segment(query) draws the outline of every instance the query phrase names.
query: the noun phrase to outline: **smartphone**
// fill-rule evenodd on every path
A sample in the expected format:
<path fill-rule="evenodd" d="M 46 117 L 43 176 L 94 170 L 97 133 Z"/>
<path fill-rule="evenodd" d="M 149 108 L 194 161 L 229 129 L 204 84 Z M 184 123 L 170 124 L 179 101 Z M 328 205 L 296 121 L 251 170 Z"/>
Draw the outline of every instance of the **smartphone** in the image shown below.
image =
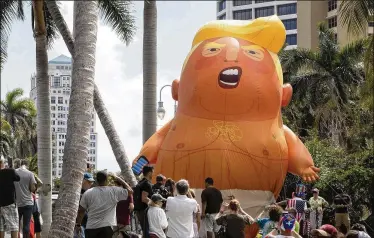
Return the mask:
<path fill-rule="evenodd" d="M 148 164 L 149 164 L 149 161 L 143 156 L 141 156 L 138 160 L 133 166 L 132 169 L 133 173 L 137 176 L 141 174 L 142 172 L 143 167 Z"/>

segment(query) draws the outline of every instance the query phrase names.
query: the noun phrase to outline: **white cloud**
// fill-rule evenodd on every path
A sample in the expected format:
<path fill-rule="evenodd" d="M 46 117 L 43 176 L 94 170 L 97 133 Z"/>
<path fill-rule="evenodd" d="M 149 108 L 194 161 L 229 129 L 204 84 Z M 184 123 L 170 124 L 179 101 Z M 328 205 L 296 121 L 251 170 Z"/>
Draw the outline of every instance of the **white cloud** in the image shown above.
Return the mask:
<path fill-rule="evenodd" d="M 120 41 L 111 28 L 99 22 L 96 56 L 96 65 L 95 80 L 100 89 L 101 94 L 131 161 L 141 149 L 142 139 L 142 62 L 143 2 L 139 1 L 134 3 L 137 28 L 137 33 L 133 41 L 128 47 Z M 158 59 L 157 71 L 158 89 L 167 84 L 171 84 L 172 80 L 179 77 L 181 68 L 185 57 L 190 49 L 193 37 L 198 28 L 208 21 L 215 19 L 216 2 L 212 1 L 191 2 L 159 1 L 158 6 L 158 43 L 157 47 Z M 32 35 L 29 17 L 24 23 L 18 22 L 13 25 L 8 51 L 9 57 L 2 73 L 1 88 L 2 95 L 16 87 L 22 87 L 28 95 L 30 88 L 30 75 L 35 72 L 35 45 Z M 98 169 L 119 170 L 108 140 L 101 125 L 97 122 L 98 140 Z M 164 120 L 157 123 L 163 125 L 174 116 L 174 102 L 171 96 L 171 90 L 166 87 L 162 94 L 162 98 L 167 112 Z M 73 25 L 73 2 L 64 1 L 62 5 L 62 13 L 70 29 Z M 70 55 L 63 40 L 59 39 L 55 43 L 53 49 L 49 51 L 49 58 L 51 59 L 61 54 Z"/>

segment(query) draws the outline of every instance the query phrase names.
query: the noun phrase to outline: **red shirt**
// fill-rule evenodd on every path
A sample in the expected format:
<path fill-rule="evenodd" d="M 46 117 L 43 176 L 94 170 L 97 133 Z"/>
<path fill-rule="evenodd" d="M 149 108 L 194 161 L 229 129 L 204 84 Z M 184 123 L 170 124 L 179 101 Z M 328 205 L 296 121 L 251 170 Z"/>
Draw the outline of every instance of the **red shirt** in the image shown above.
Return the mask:
<path fill-rule="evenodd" d="M 132 203 L 133 203 L 133 197 L 134 196 L 130 195 L 127 200 L 124 200 L 117 203 L 116 212 L 117 220 L 117 224 L 120 224 L 126 226 L 126 225 L 130 225 L 130 215 L 129 204 Z"/>

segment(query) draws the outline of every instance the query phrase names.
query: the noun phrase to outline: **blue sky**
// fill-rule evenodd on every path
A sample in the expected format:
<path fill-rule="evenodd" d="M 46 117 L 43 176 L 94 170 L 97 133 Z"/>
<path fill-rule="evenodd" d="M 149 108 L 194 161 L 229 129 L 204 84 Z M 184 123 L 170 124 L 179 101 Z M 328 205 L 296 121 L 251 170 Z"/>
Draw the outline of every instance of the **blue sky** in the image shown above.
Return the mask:
<path fill-rule="evenodd" d="M 98 36 L 96 56 L 96 74 L 95 79 L 106 105 L 131 161 L 141 149 L 142 111 L 142 46 L 143 24 L 143 1 L 135 1 L 133 6 L 138 30 L 133 42 L 127 47 L 120 41 L 114 32 L 100 21 L 98 31 Z M 195 32 L 208 21 L 215 20 L 216 8 L 216 1 L 157 1 L 158 17 L 158 41 L 157 50 L 158 56 L 157 75 L 159 88 L 166 84 L 171 84 L 172 80 L 179 78 L 183 62 L 190 49 Z M 26 97 L 30 91 L 30 77 L 35 71 L 35 42 L 32 35 L 30 19 L 30 10 L 27 9 L 25 22 L 14 22 L 8 44 L 8 59 L 1 74 L 1 93 L 2 99 L 7 91 L 19 87 L 24 89 Z M 97 127 L 98 135 L 98 169 L 106 169 L 118 172 L 119 168 L 112 152 L 108 140 L 99 122 Z M 161 126 L 173 117 L 173 102 L 170 91 L 166 88 L 163 92 L 162 98 L 167 112 L 164 120 L 157 123 Z M 73 2 L 63 1 L 61 5 L 61 11 L 70 29 L 72 29 L 73 17 Z M 50 60 L 62 54 L 70 55 L 62 39 L 60 37 L 48 54 Z"/>

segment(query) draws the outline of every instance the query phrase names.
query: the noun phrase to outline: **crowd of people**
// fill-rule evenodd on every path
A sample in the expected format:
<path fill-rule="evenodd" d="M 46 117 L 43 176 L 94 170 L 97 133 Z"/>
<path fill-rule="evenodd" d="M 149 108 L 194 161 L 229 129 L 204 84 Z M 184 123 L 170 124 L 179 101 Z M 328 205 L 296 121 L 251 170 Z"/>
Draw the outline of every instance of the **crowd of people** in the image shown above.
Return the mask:
<path fill-rule="evenodd" d="M 334 198 L 335 214 L 335 226 L 327 224 L 322 225 L 324 208 L 329 206 L 328 202 L 320 196 L 317 188 L 312 190 L 313 195 L 309 200 L 305 200 L 305 192 L 296 191 L 290 199 L 269 205 L 259 216 L 253 218 L 242 209 L 238 200 L 233 196 L 224 199 L 220 190 L 214 187 L 214 180 L 209 177 L 205 179 L 205 188 L 201 194 L 201 207 L 196 200 L 194 191 L 190 189 L 188 181 L 183 179 L 176 182 L 160 174 L 156 176 L 156 183 L 152 184 L 153 166 L 145 165 L 142 171 L 142 178 L 137 185 L 133 188 L 117 175 L 103 171 L 97 172 L 95 179 L 89 171 L 84 174 L 82 185 L 80 203 L 74 231 L 74 237 L 99 238 L 214 238 L 243 238 L 247 237 L 270 238 L 296 237 L 369 238 L 364 226 L 357 224 L 351 226 L 349 216 L 350 197 L 341 192 Z M 12 238 L 19 237 L 20 228 L 24 238 L 33 237 L 40 237 L 41 227 L 40 215 L 35 198 L 35 193 L 42 185 L 41 181 L 31 172 L 27 168 L 27 161 L 15 160 L 14 165 L 16 169 L 4 169 L 4 160 L 0 160 L 0 238 L 4 237 L 4 231 L 11 231 Z M 115 184 L 109 184 L 110 176 Z M 248 227 L 253 227 L 248 234 Z"/>
<path fill-rule="evenodd" d="M 22 228 L 22 237 L 27 238 L 40 237 L 41 227 L 41 219 L 35 193 L 37 189 L 43 185 L 39 178 L 30 171 L 28 169 L 28 161 L 24 160 L 16 159 L 13 161 L 15 169 L 11 169 L 5 168 L 5 161 L 0 158 L 0 234 L 0 238 L 4 238 L 5 234 L 5 231 L 11 231 L 11 238 L 15 238 L 19 237 L 19 232 Z"/>

